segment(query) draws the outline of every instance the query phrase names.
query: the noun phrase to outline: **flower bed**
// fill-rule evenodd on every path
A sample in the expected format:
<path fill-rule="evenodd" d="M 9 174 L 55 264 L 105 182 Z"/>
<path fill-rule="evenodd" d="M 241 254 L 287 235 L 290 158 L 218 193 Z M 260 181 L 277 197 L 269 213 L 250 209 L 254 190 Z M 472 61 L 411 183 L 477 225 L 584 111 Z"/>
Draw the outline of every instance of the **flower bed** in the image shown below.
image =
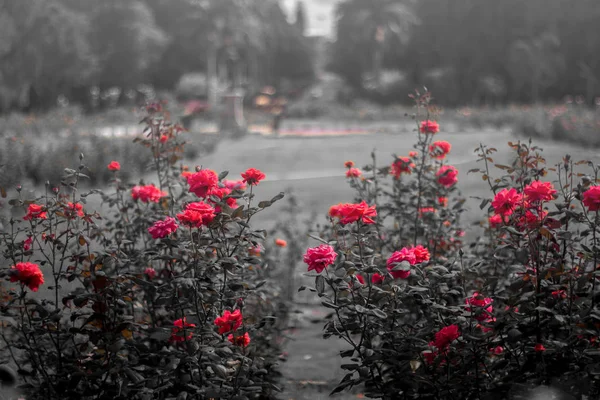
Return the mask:
<path fill-rule="evenodd" d="M 513 392 L 541 385 L 553 385 L 578 397 L 598 397 L 600 357 L 597 338 L 600 332 L 597 281 L 600 250 L 598 245 L 600 198 L 598 166 L 566 156 L 557 165 L 547 166 L 541 150 L 531 143 L 508 143 L 515 156 L 512 165 L 495 164 L 492 157 L 497 150 L 481 144 L 476 150 L 482 167 L 469 172 L 481 174 L 493 196 L 481 199 L 481 209 L 487 211 L 485 233 L 473 243 L 463 243 L 464 231 L 460 225 L 464 202 L 456 188 L 458 172 L 444 161 L 451 144 L 437 141 L 441 128 L 433 119 L 429 93 L 413 95 L 417 106 L 415 151 L 383 165 L 373 156 L 373 163 L 358 170 L 351 161 L 346 163 L 348 183 L 357 191 L 356 202 L 331 206 L 328 225 L 311 236 L 322 243 L 306 251 L 304 258 L 310 276 L 315 278 L 314 288 L 300 287 L 319 295 L 322 306 L 332 310 L 324 328 L 324 337 L 337 336 L 349 345 L 341 353 L 347 373 L 332 393 L 356 386 L 362 387 L 367 397 L 391 399 L 479 399 L 512 398 Z M 499 169 L 504 175 L 493 176 Z"/>
<path fill-rule="evenodd" d="M 286 320 L 285 305 L 261 251 L 255 251 L 265 239 L 265 231 L 251 229 L 251 218 L 282 198 L 283 193 L 269 200 L 257 202 L 252 190 L 266 176 L 252 167 L 237 180 L 226 180 L 227 171 L 220 174 L 208 169 L 187 170 L 178 164 L 184 151 L 180 126 L 168 121 L 159 103 L 146 107 L 145 137 L 136 141 L 151 152 L 156 181 L 128 184 L 121 180 L 123 160 L 113 160 L 104 167 L 111 176 L 111 190 L 80 192 L 81 181 L 88 178 L 83 154 L 76 169 L 66 169 L 60 188 L 48 185 L 45 196 L 34 200 L 25 199 L 19 186 L 16 197 L 8 201 L 13 208 L 27 210 L 24 218 L 9 220 L 0 236 L 0 245 L 4 258 L 0 273 L 4 278 L 0 310 L 1 360 L 18 372 L 21 389 L 31 398 L 70 399 L 271 398 L 277 390 L 275 368 Z M 86 198 L 100 195 L 110 212 L 105 216 L 86 208 Z"/>

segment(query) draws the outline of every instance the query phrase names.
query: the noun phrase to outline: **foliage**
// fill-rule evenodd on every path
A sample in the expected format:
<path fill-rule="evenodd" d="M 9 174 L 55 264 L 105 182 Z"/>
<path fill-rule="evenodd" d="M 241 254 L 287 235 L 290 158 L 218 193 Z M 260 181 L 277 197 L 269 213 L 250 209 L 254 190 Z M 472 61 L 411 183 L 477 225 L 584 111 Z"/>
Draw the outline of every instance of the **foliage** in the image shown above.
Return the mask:
<path fill-rule="evenodd" d="M 121 178 L 121 162 L 111 162 L 107 169 L 113 175 L 111 191 L 82 191 L 80 182 L 89 177 L 83 153 L 78 168 L 66 170 L 60 186 L 48 186 L 45 195 L 39 198 L 28 198 L 20 186 L 10 202 L 14 217 L 3 221 L 5 229 L 0 233 L 0 247 L 3 259 L 1 274 L 13 283 L 3 282 L 0 312 L 2 345 L 0 355 L 3 363 L 16 369 L 27 398 L 75 399 L 226 398 L 270 398 L 278 388 L 274 384 L 276 363 L 285 316 L 277 285 L 270 278 L 272 268 L 254 249 L 265 240 L 265 231 L 251 229 L 251 219 L 284 196 L 279 195 L 270 200 L 255 202 L 253 188 L 261 178 L 260 171 L 250 169 L 252 184 L 225 180 L 226 174 L 198 168 L 193 173 L 180 165 L 183 150 L 182 127 L 167 120 L 160 104 L 149 104 L 144 121 L 146 136 L 135 141 L 150 152 L 156 175 L 156 185 L 141 181 L 136 185 L 125 183 Z M 95 196 L 100 196 L 107 212 L 102 215 L 87 203 Z"/>
<path fill-rule="evenodd" d="M 403 36 L 405 42 L 395 41 L 384 47 L 383 67 L 406 74 L 406 85 L 410 88 L 426 86 L 436 94 L 438 100 L 446 105 L 463 105 L 467 103 L 491 104 L 513 102 L 536 102 L 542 100 L 559 100 L 568 95 L 582 95 L 589 106 L 600 93 L 598 67 L 600 59 L 597 53 L 598 37 L 592 33 L 600 18 L 600 4 L 592 0 L 584 0 L 574 3 L 568 0 L 509 0 L 505 1 L 483 0 L 467 0 L 459 2 L 448 0 L 425 0 L 410 2 L 403 0 L 353 1 L 342 2 L 339 8 L 340 21 L 337 27 L 337 41 L 334 46 L 333 69 L 357 87 L 362 87 L 360 77 L 372 70 L 374 42 L 357 40 L 364 35 L 372 38 L 372 32 L 356 28 L 356 21 L 374 13 L 376 8 L 385 3 L 408 6 L 411 13 L 404 12 L 402 20 L 409 31 L 395 30 L 391 37 Z M 392 101 L 405 100 L 405 90 L 398 88 Z M 356 62 L 356 52 L 369 55 L 362 61 Z M 412 14 L 417 18 L 418 24 L 412 23 Z M 396 18 L 391 12 L 385 18 Z"/>
<path fill-rule="evenodd" d="M 450 147 L 438 142 L 432 154 L 430 144 L 439 137 L 438 126 L 430 120 L 430 94 L 411 96 L 417 101 L 417 153 L 395 158 L 391 167 L 378 165 L 376 161 L 360 170 L 350 161 L 346 163 L 348 181 L 362 203 L 337 205 L 330 208 L 330 225 L 312 236 L 324 244 L 306 251 L 304 259 L 316 282 L 309 290 L 320 296 L 323 306 L 332 310 L 324 329 L 324 338 L 335 336 L 349 343 L 340 356 L 347 360 L 341 367 L 348 371 L 334 392 L 360 385 L 370 398 L 493 399 L 511 398 L 516 392 L 540 385 L 552 385 L 566 390 L 578 398 L 598 396 L 598 304 L 597 278 L 600 196 L 598 167 L 589 161 L 576 161 L 568 155 L 556 166 L 547 166 L 541 149 L 530 143 L 508 143 L 516 158 L 509 166 L 493 163 L 495 149 L 480 145 L 476 150 L 482 167 L 474 169 L 489 185 L 493 198 L 481 198 L 481 209 L 487 212 L 484 234 L 468 245 L 462 242 L 463 233 L 459 225 L 463 201 L 456 196 L 455 177 L 442 156 Z M 577 170 L 587 164 L 589 175 Z M 423 109 L 427 110 L 426 120 L 420 121 Z M 500 169 L 503 175 L 493 176 Z"/>

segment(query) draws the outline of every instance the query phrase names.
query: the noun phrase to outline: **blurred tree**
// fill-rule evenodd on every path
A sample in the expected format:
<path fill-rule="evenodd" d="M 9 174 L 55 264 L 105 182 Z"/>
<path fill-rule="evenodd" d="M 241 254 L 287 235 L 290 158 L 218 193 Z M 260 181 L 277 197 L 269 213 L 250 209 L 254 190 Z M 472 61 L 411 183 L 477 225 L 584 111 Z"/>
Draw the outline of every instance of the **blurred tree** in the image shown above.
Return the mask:
<path fill-rule="evenodd" d="M 413 10 L 413 0 L 349 0 L 340 4 L 337 10 L 338 23 L 337 30 L 337 38 L 333 50 L 333 70 L 340 73 L 356 85 L 362 85 L 364 80 L 373 82 L 378 86 L 381 79 L 382 70 L 386 60 L 396 56 L 409 41 L 412 27 L 418 23 L 418 19 Z"/>
<path fill-rule="evenodd" d="M 305 35 L 306 25 L 306 10 L 304 2 L 302 0 L 298 0 L 296 4 L 296 9 L 295 14 L 296 16 L 295 21 L 295 25 L 299 31 L 302 35 Z"/>
<path fill-rule="evenodd" d="M 96 70 L 97 63 L 87 40 L 89 29 L 89 21 L 86 16 L 68 8 L 58 0 L 0 0 L 0 111 L 13 107 L 19 108 L 44 107 L 55 105 L 57 95 L 74 85 L 84 84 Z"/>

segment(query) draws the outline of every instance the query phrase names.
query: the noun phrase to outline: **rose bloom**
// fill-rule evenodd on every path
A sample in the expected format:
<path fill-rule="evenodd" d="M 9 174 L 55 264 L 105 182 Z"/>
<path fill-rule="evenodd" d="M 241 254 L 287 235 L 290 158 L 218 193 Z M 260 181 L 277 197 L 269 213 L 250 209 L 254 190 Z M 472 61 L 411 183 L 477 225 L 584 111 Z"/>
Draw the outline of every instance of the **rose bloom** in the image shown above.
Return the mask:
<path fill-rule="evenodd" d="M 450 344 L 452 342 L 460 337 L 460 334 L 458 326 L 453 324 L 445 327 L 438 331 L 435 335 L 434 345 L 439 349 L 443 349 L 447 348 Z"/>
<path fill-rule="evenodd" d="M 517 192 L 516 188 L 507 189 L 505 188 L 497 193 L 494 198 L 491 204 L 496 214 L 505 216 L 511 215 L 523 200 L 523 196 Z"/>
<path fill-rule="evenodd" d="M 439 196 L 441 197 L 438 197 L 438 204 L 442 207 L 447 207 L 448 205 L 448 198 L 443 196 Z"/>
<path fill-rule="evenodd" d="M 423 214 L 431 213 L 435 213 L 436 211 L 434 207 L 421 207 L 423 208 L 419 208 L 418 213 L 419 211 L 419 216 L 423 217 Z"/>
<path fill-rule="evenodd" d="M 554 188 L 551 182 L 546 182 L 534 181 L 529 185 L 524 188 L 524 192 L 527 197 L 528 201 L 550 201 L 554 199 L 554 194 L 558 193 Z"/>
<path fill-rule="evenodd" d="M 214 324 L 219 328 L 218 331 L 219 334 L 224 334 L 236 330 L 242 326 L 243 317 L 240 310 L 238 309 L 232 313 L 228 310 L 225 310 L 222 316 L 218 317 L 214 320 Z"/>
<path fill-rule="evenodd" d="M 28 236 L 26 240 L 23 243 L 23 249 L 24 251 L 28 251 L 31 249 L 33 241 L 33 237 L 32 236 Z"/>
<path fill-rule="evenodd" d="M 435 121 L 425 120 L 421 122 L 420 127 L 420 132 L 423 133 L 430 134 L 434 134 L 439 132 L 439 124 Z"/>
<path fill-rule="evenodd" d="M 25 217 L 23 217 L 24 220 L 43 219 L 47 219 L 47 212 L 45 211 L 43 206 L 35 204 L 29 204 L 27 213 Z"/>
<path fill-rule="evenodd" d="M 504 351 L 503 347 L 501 346 L 497 346 L 491 349 L 490 348 L 490 353 L 491 352 L 495 355 L 499 355 L 503 353 Z"/>
<path fill-rule="evenodd" d="M 451 149 L 451 144 L 445 141 L 436 141 L 431 144 L 429 148 L 430 153 L 431 157 L 435 158 L 436 159 L 444 159 Z"/>
<path fill-rule="evenodd" d="M 64 213 L 67 218 L 82 217 L 84 216 L 83 208 L 82 204 L 69 202 L 68 203 L 65 207 Z"/>
<path fill-rule="evenodd" d="M 169 195 L 166 192 L 162 191 L 151 184 L 152 185 L 140 186 L 134 186 L 131 193 L 133 200 L 139 200 L 145 203 L 151 202 L 158 203 L 162 197 Z"/>
<path fill-rule="evenodd" d="M 161 135 L 160 139 L 159 140 L 160 142 L 164 144 L 165 143 L 169 140 L 169 137 L 166 135 Z"/>
<path fill-rule="evenodd" d="M 357 281 L 362 285 L 366 284 L 365 283 L 365 280 L 363 276 L 359 274 L 356 274 L 354 275 Z"/>
<path fill-rule="evenodd" d="M 265 179 L 266 175 L 259 170 L 254 168 L 250 168 L 241 174 L 243 181 L 253 186 L 257 185 L 261 180 Z"/>
<path fill-rule="evenodd" d="M 583 204 L 587 207 L 589 211 L 600 211 L 600 186 L 593 186 L 583 193 Z"/>
<path fill-rule="evenodd" d="M 415 169 L 415 165 L 410 158 L 406 157 L 398 157 L 393 163 L 390 168 L 390 172 L 394 177 L 395 179 L 399 179 L 402 174 L 411 174 L 414 167 Z"/>
<path fill-rule="evenodd" d="M 320 273 L 328 266 L 333 264 L 337 258 L 337 254 L 332 246 L 325 244 L 321 244 L 320 246 L 312 248 L 307 249 L 307 250 L 303 257 L 303 261 L 308 265 L 308 271 L 314 270 L 318 273 Z"/>
<path fill-rule="evenodd" d="M 39 288 L 44 282 L 44 278 L 42 272 L 37 264 L 29 262 L 20 262 L 15 265 L 11 266 L 10 273 L 10 282 L 19 282 L 24 285 L 29 287 L 33 292 L 37 292 Z"/>
<path fill-rule="evenodd" d="M 287 247 L 287 242 L 283 239 L 277 238 L 275 241 L 276 246 L 284 248 Z"/>
<path fill-rule="evenodd" d="M 567 296 L 567 294 L 565 290 L 556 290 L 551 293 L 552 297 L 556 299 L 565 299 Z"/>
<path fill-rule="evenodd" d="M 375 205 L 370 206 L 363 200 L 360 204 L 352 204 L 348 203 L 331 206 L 329 212 L 330 217 L 339 219 L 341 224 L 344 225 L 361 220 L 364 224 L 373 224 L 375 223 L 372 217 L 376 217 L 377 213 L 375 209 Z"/>
<path fill-rule="evenodd" d="M 230 180 L 223 180 L 222 182 L 225 187 L 231 190 L 239 190 L 243 191 L 246 190 L 246 184 L 241 180 L 236 181 Z"/>
<path fill-rule="evenodd" d="M 416 263 L 419 264 L 430 260 L 430 255 L 429 250 L 421 245 L 417 245 L 416 247 L 410 249 L 413 253 L 415 255 Z"/>
<path fill-rule="evenodd" d="M 112 161 L 108 164 L 107 168 L 112 171 L 119 171 L 121 167 L 120 168 L 120 163 L 116 161 Z"/>
<path fill-rule="evenodd" d="M 381 274 L 378 273 L 374 273 L 371 278 L 371 282 L 374 284 L 381 284 L 384 282 L 385 278 L 385 276 Z"/>
<path fill-rule="evenodd" d="M 354 167 L 355 163 L 352 161 L 346 161 L 344 164 L 345 167 L 349 169 L 353 167 Z"/>
<path fill-rule="evenodd" d="M 415 265 L 417 263 L 415 254 L 413 250 L 406 248 L 404 248 L 399 251 L 394 252 L 391 256 L 387 259 L 386 264 L 388 270 L 394 279 L 407 279 L 411 273 L 410 269 L 408 270 L 401 270 L 393 271 L 393 268 L 399 263 L 406 261 L 411 265 Z"/>
<path fill-rule="evenodd" d="M 438 183 L 445 187 L 449 188 L 456 184 L 458 180 L 457 175 L 458 177 L 458 170 L 453 166 L 445 165 L 440 168 L 436 174 L 438 178 Z"/>
<path fill-rule="evenodd" d="M 174 327 L 172 330 L 170 341 L 173 342 L 184 342 L 187 340 L 191 340 L 193 333 L 191 329 L 185 329 L 188 328 L 195 328 L 196 326 L 195 324 L 187 323 L 186 317 L 181 318 L 183 319 L 179 319 L 173 322 Z"/>
<path fill-rule="evenodd" d="M 218 176 L 215 171 L 207 169 L 203 169 L 186 177 L 187 181 L 189 185 L 189 192 L 193 193 L 197 196 L 201 198 L 205 198 L 213 188 L 216 188 L 218 184 Z"/>
<path fill-rule="evenodd" d="M 257 257 L 260 256 L 263 250 L 263 248 L 259 243 L 258 245 L 251 247 L 248 250 L 249 255 Z"/>
<path fill-rule="evenodd" d="M 229 334 L 227 338 L 229 342 L 237 346 L 245 348 L 246 347 L 250 344 L 251 340 L 249 335 L 247 332 L 243 335 L 239 336 L 235 336 L 233 334 Z"/>
<path fill-rule="evenodd" d="M 546 351 L 546 348 L 543 346 L 544 345 L 539 343 L 535 345 L 534 350 L 537 352 L 542 352 Z"/>
<path fill-rule="evenodd" d="M 237 199 L 232 197 L 227 197 L 231 194 L 232 190 L 226 187 L 222 188 L 214 188 L 209 191 L 209 196 L 214 196 L 221 200 L 225 199 L 225 204 L 232 209 L 238 208 Z M 220 206 L 215 204 L 215 210 L 217 214 L 223 211 Z M 208 198 L 209 202 L 216 203 L 212 199 Z"/>
<path fill-rule="evenodd" d="M 418 156 L 418 152 L 414 151 L 411 151 L 408 153 L 410 158 L 417 158 Z"/>
<path fill-rule="evenodd" d="M 356 178 L 361 176 L 362 174 L 361 170 L 357 168 L 351 168 L 346 171 L 346 177 L 348 178 L 352 178 L 352 177 Z"/>
<path fill-rule="evenodd" d="M 154 279 L 156 275 L 156 271 L 155 269 L 151 267 L 147 267 L 144 271 L 144 274 L 148 276 L 149 279 Z"/>
<path fill-rule="evenodd" d="M 494 215 L 489 217 L 488 220 L 488 221 L 490 228 L 495 228 L 499 227 L 503 225 L 503 220 L 501 215 L 496 214 Z"/>
<path fill-rule="evenodd" d="M 199 228 L 204 225 L 208 225 L 211 221 L 212 222 L 215 216 L 215 209 L 211 206 L 203 202 L 195 202 L 187 205 L 186 208 L 183 212 L 176 215 L 179 220 L 183 225 L 194 228 Z"/>
<path fill-rule="evenodd" d="M 152 226 L 148 228 L 148 231 L 154 239 L 163 238 L 176 231 L 178 227 L 175 219 L 171 217 L 168 217 L 161 221 L 156 221 Z"/>
<path fill-rule="evenodd" d="M 480 308 L 484 310 L 481 314 L 476 316 L 477 321 L 483 321 L 491 317 L 491 313 L 493 312 L 493 307 L 491 304 L 494 300 L 490 298 L 487 298 L 476 292 L 469 298 L 465 298 L 465 304 L 469 305 L 464 309 L 469 312 L 473 311 L 472 307 L 468 306 L 472 306 Z"/>
<path fill-rule="evenodd" d="M 539 227 L 541 223 L 546 217 L 548 215 L 548 211 L 542 209 L 540 214 L 539 209 L 534 211 L 530 210 L 526 210 L 524 215 L 521 215 L 517 223 L 518 227 L 522 229 L 527 229 L 525 228 L 531 229 Z"/>

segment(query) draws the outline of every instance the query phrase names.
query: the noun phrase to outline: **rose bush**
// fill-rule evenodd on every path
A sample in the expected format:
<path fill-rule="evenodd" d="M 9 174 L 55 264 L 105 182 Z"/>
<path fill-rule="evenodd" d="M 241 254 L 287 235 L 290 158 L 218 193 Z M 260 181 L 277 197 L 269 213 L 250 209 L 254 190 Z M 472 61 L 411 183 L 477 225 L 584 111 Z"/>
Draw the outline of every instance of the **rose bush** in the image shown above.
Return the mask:
<path fill-rule="evenodd" d="M 182 128 L 168 120 L 158 104 L 147 106 L 144 137 L 135 140 L 148 149 L 156 174 L 154 182 L 127 184 L 120 179 L 122 168 L 116 159 L 105 168 L 114 176 L 110 191 L 93 190 L 84 194 L 78 190 L 80 181 L 87 178 L 83 154 L 78 168 L 66 170 L 60 188 L 47 185 L 45 195 L 36 199 L 23 198 L 21 188 L 10 202 L 14 213 L 27 211 L 23 218 L 11 218 L 0 236 L 0 246 L 4 259 L 0 273 L 4 278 L 0 308 L 0 361 L 16 369 L 28 398 L 67 399 L 100 399 L 271 398 L 277 390 L 275 365 L 279 356 L 285 317 L 279 290 L 261 253 L 252 252 L 265 240 L 265 232 L 251 229 L 251 218 L 282 198 L 283 193 L 267 201 L 256 202 L 252 189 L 266 176 L 253 168 L 233 183 L 224 180 L 227 174 L 199 168 L 194 173 L 179 164 L 183 153 Z M 87 206 L 87 198 L 100 195 L 108 212 L 103 215 Z"/>
<path fill-rule="evenodd" d="M 457 191 L 458 171 L 444 160 L 452 146 L 433 143 L 444 131 L 434 119 L 429 93 L 413 95 L 417 105 L 415 151 L 381 164 L 372 153 L 372 164 L 360 168 L 363 174 L 346 178 L 357 193 L 356 203 L 333 205 L 329 212 L 329 225 L 311 235 L 328 251 L 316 254 L 314 247 L 307 250 L 304 260 L 315 281 L 314 288 L 300 287 L 316 293 L 331 313 L 324 327 L 324 338 L 335 336 L 347 342 L 342 368 L 347 372 L 333 393 L 359 385 L 367 397 L 390 399 L 504 399 L 539 385 L 553 385 L 579 398 L 597 398 L 600 390 L 599 303 L 600 220 L 599 167 L 589 162 L 576 162 L 568 155 L 555 166 L 547 167 L 541 149 L 529 143 L 509 143 L 515 160 L 509 165 L 494 163 L 492 156 L 498 150 L 481 145 L 476 149 L 481 167 L 469 172 L 480 173 L 491 190 L 490 198 L 482 198 L 480 208 L 487 211 L 481 233 L 470 243 L 463 243 L 464 230 L 459 226 L 464 203 Z M 505 174 L 492 177 L 492 166 Z M 587 164 L 590 172 L 575 170 Z M 354 168 L 354 163 L 346 162 L 346 169 Z"/>

